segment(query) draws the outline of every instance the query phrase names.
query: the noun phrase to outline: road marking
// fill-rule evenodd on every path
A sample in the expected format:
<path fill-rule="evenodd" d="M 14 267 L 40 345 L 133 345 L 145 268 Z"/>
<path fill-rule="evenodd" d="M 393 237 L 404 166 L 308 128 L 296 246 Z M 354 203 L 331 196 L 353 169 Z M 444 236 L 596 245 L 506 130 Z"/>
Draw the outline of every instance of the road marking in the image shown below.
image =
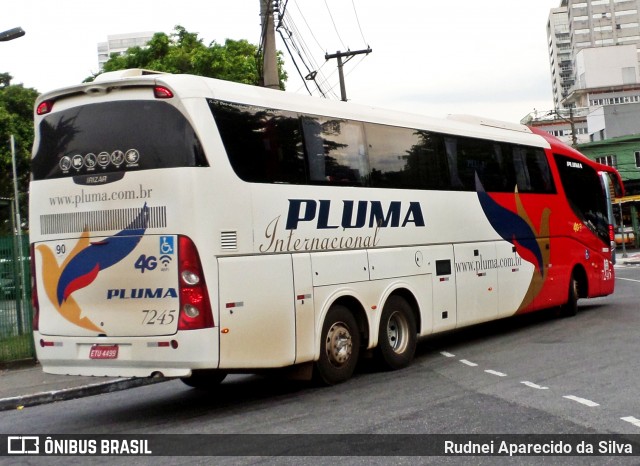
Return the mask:
<path fill-rule="evenodd" d="M 500 372 L 492 370 L 485 370 L 486 374 L 487 373 L 501 377 L 506 377 L 507 375 L 507 374 Z"/>
<path fill-rule="evenodd" d="M 547 390 L 550 388 L 548 387 L 542 386 L 529 381 L 521 381 L 521 383 L 531 388 L 542 390 Z"/>
<path fill-rule="evenodd" d="M 628 416 L 626 417 L 622 417 L 621 420 L 628 422 L 632 424 L 637 427 L 640 427 L 640 419 L 638 419 L 632 416 Z"/>
<path fill-rule="evenodd" d="M 627 278 L 615 277 L 619 280 L 629 281 L 634 282 L 640 283 L 640 280 L 635 279 L 631 279 Z"/>
<path fill-rule="evenodd" d="M 447 352 L 441 352 L 440 354 L 448 358 L 451 358 L 456 356 L 452 354 Z"/>
<path fill-rule="evenodd" d="M 460 362 L 471 367 L 475 367 L 479 365 L 477 364 L 472 362 L 465 359 L 461 359 Z"/>
<path fill-rule="evenodd" d="M 572 400 L 587 406 L 589 407 L 593 407 L 600 406 L 599 404 L 590 400 L 571 395 L 566 395 L 568 396 L 563 396 L 564 398 Z"/>

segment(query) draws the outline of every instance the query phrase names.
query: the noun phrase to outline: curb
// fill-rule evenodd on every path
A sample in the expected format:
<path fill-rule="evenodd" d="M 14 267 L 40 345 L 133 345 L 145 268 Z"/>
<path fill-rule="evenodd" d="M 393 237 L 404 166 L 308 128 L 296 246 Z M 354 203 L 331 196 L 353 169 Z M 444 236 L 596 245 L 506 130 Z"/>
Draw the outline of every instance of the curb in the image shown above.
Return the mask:
<path fill-rule="evenodd" d="M 620 263 L 626 265 L 640 265 L 640 258 L 636 257 L 630 257 L 632 258 L 628 258 L 620 259 Z"/>
<path fill-rule="evenodd" d="M 21 396 L 0 399 L 0 411 L 16 409 L 20 410 L 25 407 L 29 407 L 61 401 L 120 391 L 133 388 L 165 382 L 172 379 L 164 378 L 128 378 L 121 380 L 102 382 L 83 386 Z"/>

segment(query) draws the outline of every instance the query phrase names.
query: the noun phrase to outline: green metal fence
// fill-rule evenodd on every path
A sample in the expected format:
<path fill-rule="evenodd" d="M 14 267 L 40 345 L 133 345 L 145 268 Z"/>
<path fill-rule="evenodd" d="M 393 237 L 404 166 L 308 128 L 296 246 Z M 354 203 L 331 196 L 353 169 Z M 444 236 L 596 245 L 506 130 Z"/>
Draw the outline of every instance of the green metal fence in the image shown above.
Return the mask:
<path fill-rule="evenodd" d="M 32 321 L 33 311 L 31 302 L 29 247 L 29 240 L 27 235 L 0 237 L 0 363 L 36 357 L 32 334 Z"/>

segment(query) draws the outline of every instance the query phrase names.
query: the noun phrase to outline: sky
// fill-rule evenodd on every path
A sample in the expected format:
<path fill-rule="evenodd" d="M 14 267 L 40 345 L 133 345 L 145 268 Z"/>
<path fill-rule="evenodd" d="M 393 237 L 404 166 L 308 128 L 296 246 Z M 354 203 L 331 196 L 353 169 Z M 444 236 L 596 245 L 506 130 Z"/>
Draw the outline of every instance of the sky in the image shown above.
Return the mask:
<path fill-rule="evenodd" d="M 560 6 L 560 0 L 287 0 L 287 11 L 291 28 L 297 30 L 311 69 L 318 70 L 330 98 L 339 100 L 340 94 L 336 59 L 325 60 L 325 53 L 372 48 L 372 54 L 356 56 L 344 65 L 347 97 L 351 102 L 444 118 L 449 114 L 469 114 L 517 123 L 531 111 L 547 112 L 553 107 L 546 29 L 550 9 Z M 148 31 L 171 33 L 177 24 L 198 35 L 207 46 L 212 40 L 222 44 L 227 38 L 258 43 L 260 36 L 259 0 L 111 0 L 104 2 L 69 0 L 21 0 L 12 3 L 0 16 L 0 32 L 20 25 L 27 35 L 9 42 L 0 42 L 0 71 L 13 75 L 13 82 L 43 92 L 78 83 L 98 71 L 97 44 L 106 41 L 108 35 Z M 277 32 L 277 49 L 283 51 L 288 78 L 285 91 L 309 94 Z"/>

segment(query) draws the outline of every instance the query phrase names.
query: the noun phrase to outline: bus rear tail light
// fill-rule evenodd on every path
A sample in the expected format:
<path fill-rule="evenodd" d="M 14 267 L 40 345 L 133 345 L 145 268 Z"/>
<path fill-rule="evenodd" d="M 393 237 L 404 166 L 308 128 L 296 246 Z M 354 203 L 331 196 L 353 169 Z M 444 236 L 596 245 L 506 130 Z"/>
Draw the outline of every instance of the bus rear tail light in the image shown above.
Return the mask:
<path fill-rule="evenodd" d="M 174 96 L 173 92 L 168 88 L 164 86 L 155 86 L 154 89 L 154 96 L 159 99 L 166 99 L 173 98 Z"/>
<path fill-rule="evenodd" d="M 611 224 L 608 225 L 609 234 L 609 238 L 612 245 L 615 240 L 615 235 L 614 226 Z"/>
<path fill-rule="evenodd" d="M 35 262 L 35 248 L 32 243 L 30 250 L 30 260 L 31 282 L 31 294 L 33 313 L 32 329 L 35 331 L 39 331 L 39 303 L 37 291 L 36 271 Z"/>
<path fill-rule="evenodd" d="M 37 115 L 43 115 L 47 114 L 51 112 L 54 104 L 53 100 L 46 100 L 42 102 L 36 107 L 36 111 Z"/>
<path fill-rule="evenodd" d="M 179 264 L 180 312 L 179 317 L 178 330 L 192 330 L 196 329 L 209 328 L 214 326 L 212 311 L 203 272 L 201 263 L 195 246 L 191 239 L 185 236 L 178 236 L 179 258 Z"/>

